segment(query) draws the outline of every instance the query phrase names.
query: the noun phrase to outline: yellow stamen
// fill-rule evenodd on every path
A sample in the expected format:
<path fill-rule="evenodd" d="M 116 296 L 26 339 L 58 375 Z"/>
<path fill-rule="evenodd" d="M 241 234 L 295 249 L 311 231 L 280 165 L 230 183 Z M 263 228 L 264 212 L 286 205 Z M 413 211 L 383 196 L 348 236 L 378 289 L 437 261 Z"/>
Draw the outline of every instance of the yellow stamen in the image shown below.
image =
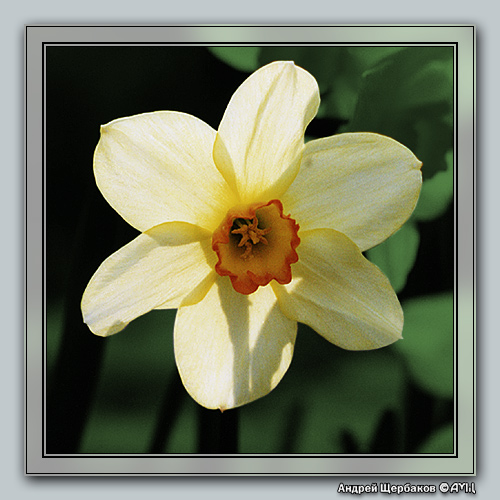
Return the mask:
<path fill-rule="evenodd" d="M 235 222 L 239 227 L 231 231 L 232 234 L 237 234 L 241 235 L 241 239 L 237 246 L 240 247 L 245 246 L 245 251 L 241 254 L 241 258 L 246 259 L 255 257 L 252 253 L 253 245 L 257 245 L 259 243 L 268 244 L 267 238 L 263 237 L 271 231 L 270 227 L 263 229 L 258 228 L 258 221 L 256 216 L 252 220 L 244 219 L 245 225 L 240 220 L 236 219 Z"/>

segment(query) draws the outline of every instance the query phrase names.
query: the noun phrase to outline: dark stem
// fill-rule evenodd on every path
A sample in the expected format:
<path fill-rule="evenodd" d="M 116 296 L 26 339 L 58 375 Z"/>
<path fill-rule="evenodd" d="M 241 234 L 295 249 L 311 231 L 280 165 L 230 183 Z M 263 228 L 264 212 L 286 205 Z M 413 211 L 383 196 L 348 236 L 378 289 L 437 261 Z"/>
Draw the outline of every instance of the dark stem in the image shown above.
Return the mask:
<path fill-rule="evenodd" d="M 183 387 L 179 376 L 177 370 L 174 370 L 166 386 L 161 407 L 158 416 L 152 440 L 148 451 L 153 454 L 160 454 L 165 452 L 172 429 L 179 414 L 185 398 L 186 393 Z"/>
<path fill-rule="evenodd" d="M 233 454 L 238 453 L 238 431 L 239 409 L 232 409 L 221 412 L 218 410 L 208 410 L 200 406 L 198 411 L 199 417 L 198 442 L 198 453 L 211 454 Z"/>

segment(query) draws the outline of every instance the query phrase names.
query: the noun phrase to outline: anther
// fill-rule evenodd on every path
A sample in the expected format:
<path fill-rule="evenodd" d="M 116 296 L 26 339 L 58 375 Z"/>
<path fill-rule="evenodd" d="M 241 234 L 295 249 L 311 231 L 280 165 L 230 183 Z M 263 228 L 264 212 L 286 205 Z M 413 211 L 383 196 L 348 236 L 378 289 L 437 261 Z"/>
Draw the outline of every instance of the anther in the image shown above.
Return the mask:
<path fill-rule="evenodd" d="M 240 247 L 245 246 L 245 250 L 240 257 L 244 260 L 255 257 L 252 253 L 253 245 L 257 245 L 259 243 L 268 244 L 267 239 L 263 236 L 271 232 L 271 227 L 263 229 L 258 228 L 258 221 L 256 217 L 252 219 L 243 219 L 244 223 L 239 219 L 237 219 L 233 222 L 239 227 L 232 230 L 230 234 L 237 234 L 241 235 L 241 239 L 237 246 Z"/>

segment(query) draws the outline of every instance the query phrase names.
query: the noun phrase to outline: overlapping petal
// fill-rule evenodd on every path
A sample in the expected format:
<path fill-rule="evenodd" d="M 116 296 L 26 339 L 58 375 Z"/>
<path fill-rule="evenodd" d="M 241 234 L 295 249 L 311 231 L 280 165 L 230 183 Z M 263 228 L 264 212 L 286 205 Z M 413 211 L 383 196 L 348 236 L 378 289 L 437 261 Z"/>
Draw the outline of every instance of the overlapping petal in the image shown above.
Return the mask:
<path fill-rule="evenodd" d="M 214 266 L 217 259 L 211 249 L 211 234 L 205 230 L 189 224 L 172 222 L 158 226 L 142 234 L 112 255 L 102 263 L 88 284 L 82 299 L 82 309 L 84 321 L 96 335 L 108 336 L 120 331 L 131 321 L 141 315 L 159 306 L 174 308 L 186 303 L 194 303 L 202 299 L 215 280 Z"/>
<path fill-rule="evenodd" d="M 254 73 L 238 88 L 229 103 L 219 127 L 214 147 L 214 159 L 217 166 L 227 181 L 239 195 L 242 203 L 262 201 L 280 197 L 296 176 L 303 151 L 303 139 L 306 126 L 316 114 L 319 104 L 319 90 L 316 81 L 309 73 L 290 62 L 278 61 L 265 66 Z"/>
<path fill-rule="evenodd" d="M 380 243 L 401 227 L 411 214 L 417 202 L 421 185 L 421 163 L 410 150 L 393 139 L 373 133 L 353 133 L 334 136 L 309 142 L 306 146 L 299 174 L 283 198 L 285 210 L 291 212 L 303 231 L 318 228 L 330 228 L 342 232 L 355 242 L 363 251 Z"/>
<path fill-rule="evenodd" d="M 213 163 L 212 153 L 216 132 L 204 122 L 188 114 L 166 111 L 139 115 L 113 121 L 101 128 L 101 137 L 94 156 L 94 170 L 98 187 L 108 202 L 126 221 L 142 232 L 161 223 L 172 221 L 190 222 L 210 230 L 215 229 L 230 206 L 234 205 L 234 195 Z"/>
<path fill-rule="evenodd" d="M 305 231 L 301 233 L 301 244 L 298 248 L 299 260 L 293 267 L 293 279 L 289 285 L 272 284 L 284 314 L 290 318 L 307 324 L 331 342 L 345 349 L 354 350 L 366 350 L 385 346 L 401 338 L 403 323 L 403 313 L 397 298 L 388 280 L 377 267 L 364 258 L 357 246 L 343 234 L 329 229 Z"/>
<path fill-rule="evenodd" d="M 200 404 L 211 409 L 227 409 L 245 404 L 269 393 L 279 382 L 289 366 L 292 356 L 297 327 L 297 323 L 284 316 L 277 304 L 276 298 L 271 287 L 261 288 L 251 295 L 243 295 L 234 291 L 228 277 L 220 277 L 201 302 L 188 307 L 181 307 L 177 314 L 174 333 L 175 358 L 183 384 L 192 397 Z"/>

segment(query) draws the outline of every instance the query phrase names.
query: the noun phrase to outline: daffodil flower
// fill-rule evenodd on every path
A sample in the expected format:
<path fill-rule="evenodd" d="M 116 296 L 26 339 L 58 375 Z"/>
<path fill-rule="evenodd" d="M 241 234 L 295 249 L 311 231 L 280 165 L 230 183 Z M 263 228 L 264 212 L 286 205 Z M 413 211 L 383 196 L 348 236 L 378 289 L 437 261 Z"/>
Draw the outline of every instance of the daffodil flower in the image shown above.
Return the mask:
<path fill-rule="evenodd" d="M 190 395 L 205 408 L 224 410 L 246 404 L 269 393 L 283 377 L 292 359 L 298 322 L 304 322 L 329 341 L 347 350 L 363 350 L 383 347 L 402 337 L 403 312 L 389 281 L 376 266 L 363 257 L 362 252 L 382 242 L 406 221 L 416 205 L 421 185 L 420 161 L 404 146 L 387 137 L 371 133 L 348 133 L 303 143 L 305 129 L 316 113 L 320 102 L 318 86 L 313 76 L 293 63 L 278 61 L 258 69 L 239 87 L 231 99 L 217 131 L 191 115 L 165 110 L 116 120 L 103 127 L 93 161 L 98 188 L 112 207 L 142 234 L 104 261 L 88 284 L 81 301 L 84 320 L 94 334 L 108 336 L 117 333 L 137 317 L 155 309 L 178 308 L 174 329 L 175 360 L 183 383 Z"/>

